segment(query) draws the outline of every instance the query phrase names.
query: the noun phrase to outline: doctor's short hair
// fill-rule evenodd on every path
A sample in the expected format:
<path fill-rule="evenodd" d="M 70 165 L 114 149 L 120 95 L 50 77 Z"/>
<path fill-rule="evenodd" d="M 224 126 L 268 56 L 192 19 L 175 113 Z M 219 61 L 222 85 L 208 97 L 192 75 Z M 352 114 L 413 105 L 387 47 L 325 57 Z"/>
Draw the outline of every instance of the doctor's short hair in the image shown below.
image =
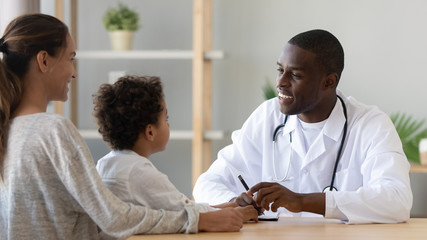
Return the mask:
<path fill-rule="evenodd" d="M 288 41 L 289 44 L 295 45 L 303 49 L 307 50 L 316 54 L 318 62 L 322 65 L 327 74 L 336 73 L 338 74 L 338 79 L 339 79 L 343 70 L 344 66 L 344 51 L 342 46 L 339 41 L 334 35 L 327 31 L 319 29 L 315 29 L 301 33 L 295 36 Z"/>
<path fill-rule="evenodd" d="M 93 94 L 94 112 L 93 114 L 96 120 L 98 127 L 98 131 L 102 136 L 103 140 L 114 150 L 123 150 L 132 149 L 140 133 L 144 131 L 148 124 L 156 124 L 163 110 L 162 101 L 164 98 L 163 88 L 159 77 L 151 76 L 125 76 L 120 78 L 113 84 L 102 84 L 97 92 Z"/>

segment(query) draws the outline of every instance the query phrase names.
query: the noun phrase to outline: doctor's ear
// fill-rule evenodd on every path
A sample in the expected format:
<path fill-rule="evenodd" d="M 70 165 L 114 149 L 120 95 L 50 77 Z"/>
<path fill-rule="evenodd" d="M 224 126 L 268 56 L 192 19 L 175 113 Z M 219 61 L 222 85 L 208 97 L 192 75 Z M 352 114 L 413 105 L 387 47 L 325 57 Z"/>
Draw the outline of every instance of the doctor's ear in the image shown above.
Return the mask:
<path fill-rule="evenodd" d="M 46 73 L 48 70 L 48 65 L 49 55 L 46 51 L 42 50 L 37 53 L 36 58 L 37 65 L 40 71 L 44 73 Z"/>
<path fill-rule="evenodd" d="M 338 82 L 338 74 L 334 73 L 330 73 L 332 74 L 327 75 L 324 83 L 324 87 L 327 88 L 334 88 L 334 90 L 337 86 Z"/>

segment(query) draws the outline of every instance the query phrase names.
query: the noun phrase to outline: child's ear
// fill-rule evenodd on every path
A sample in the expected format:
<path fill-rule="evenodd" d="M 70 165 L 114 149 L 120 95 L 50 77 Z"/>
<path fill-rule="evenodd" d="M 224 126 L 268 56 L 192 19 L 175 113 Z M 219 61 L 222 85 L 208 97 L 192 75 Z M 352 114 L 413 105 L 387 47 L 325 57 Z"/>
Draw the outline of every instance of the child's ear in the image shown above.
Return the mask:
<path fill-rule="evenodd" d="M 148 141 L 154 141 L 156 135 L 156 131 L 155 127 L 151 124 L 148 124 L 145 130 L 145 136 Z"/>

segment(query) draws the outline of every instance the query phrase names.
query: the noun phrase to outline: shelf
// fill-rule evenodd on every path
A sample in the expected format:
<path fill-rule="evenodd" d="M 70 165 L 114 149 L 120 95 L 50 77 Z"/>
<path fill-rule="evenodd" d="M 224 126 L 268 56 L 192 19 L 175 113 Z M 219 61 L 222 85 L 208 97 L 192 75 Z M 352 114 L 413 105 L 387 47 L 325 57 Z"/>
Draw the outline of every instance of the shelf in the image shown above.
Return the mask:
<path fill-rule="evenodd" d="M 411 163 L 410 172 L 415 173 L 427 173 L 427 165 L 421 165 L 419 164 Z"/>
<path fill-rule="evenodd" d="M 170 132 L 170 140 L 192 140 L 194 135 L 193 131 L 189 130 L 188 131 L 184 130 L 173 130 L 171 131 Z M 101 135 L 99 134 L 97 130 L 88 130 L 84 129 L 86 130 L 79 130 L 80 134 L 82 135 L 84 139 L 102 139 Z M 224 132 L 222 131 L 205 131 L 204 136 L 205 139 L 214 140 L 220 140 L 224 138 Z"/>
<path fill-rule="evenodd" d="M 104 50 L 102 51 L 77 51 L 76 56 L 77 59 L 187 59 L 192 60 L 194 56 L 194 52 L 190 50 L 142 50 L 120 51 Z M 224 51 L 206 51 L 204 55 L 204 59 L 220 59 L 224 58 Z"/>

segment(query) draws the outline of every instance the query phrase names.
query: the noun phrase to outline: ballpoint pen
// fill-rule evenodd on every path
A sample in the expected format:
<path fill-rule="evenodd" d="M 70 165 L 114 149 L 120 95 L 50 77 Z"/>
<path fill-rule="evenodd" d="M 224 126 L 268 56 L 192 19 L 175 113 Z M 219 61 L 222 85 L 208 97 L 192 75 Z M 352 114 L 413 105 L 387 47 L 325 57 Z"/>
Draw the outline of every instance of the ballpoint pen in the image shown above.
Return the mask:
<path fill-rule="evenodd" d="M 257 211 L 258 213 L 258 215 L 264 215 L 264 214 L 261 209 L 261 208 L 257 206 L 254 200 L 252 200 L 252 204 Z M 238 177 L 242 184 L 246 190 L 247 192 L 249 189 L 249 187 L 248 186 L 241 175 L 238 175 Z"/>
<path fill-rule="evenodd" d="M 246 190 L 247 192 L 249 189 L 249 187 L 248 186 L 241 175 L 238 176 L 238 177 L 242 184 Z"/>

